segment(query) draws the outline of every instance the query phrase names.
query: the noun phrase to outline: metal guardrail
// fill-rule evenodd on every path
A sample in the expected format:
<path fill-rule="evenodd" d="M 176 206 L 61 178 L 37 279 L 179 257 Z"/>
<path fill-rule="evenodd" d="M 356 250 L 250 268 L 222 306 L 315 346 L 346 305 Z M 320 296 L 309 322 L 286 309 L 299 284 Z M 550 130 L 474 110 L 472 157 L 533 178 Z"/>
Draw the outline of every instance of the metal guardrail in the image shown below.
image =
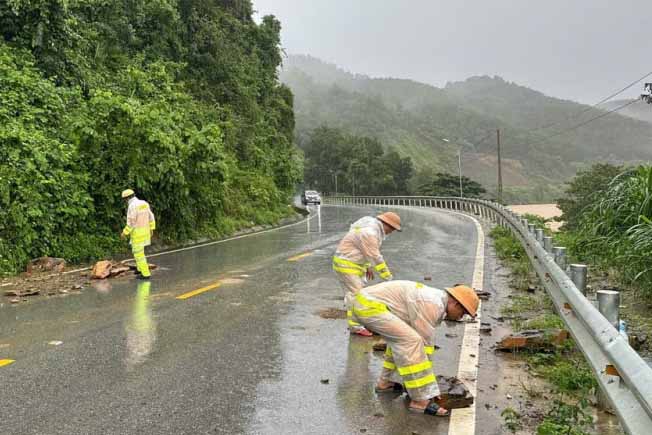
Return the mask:
<path fill-rule="evenodd" d="M 652 370 L 613 325 L 595 307 L 576 286 L 565 270 L 565 249 L 557 250 L 555 258 L 552 254 L 551 238 L 545 237 L 531 224 L 503 206 L 492 201 L 449 197 L 407 196 L 339 196 L 324 198 L 324 203 L 332 205 L 373 206 L 396 206 L 440 208 L 478 215 L 511 230 L 524 247 L 533 266 L 572 336 L 588 362 L 598 382 L 600 388 L 615 411 L 624 430 L 629 434 L 652 434 Z"/>

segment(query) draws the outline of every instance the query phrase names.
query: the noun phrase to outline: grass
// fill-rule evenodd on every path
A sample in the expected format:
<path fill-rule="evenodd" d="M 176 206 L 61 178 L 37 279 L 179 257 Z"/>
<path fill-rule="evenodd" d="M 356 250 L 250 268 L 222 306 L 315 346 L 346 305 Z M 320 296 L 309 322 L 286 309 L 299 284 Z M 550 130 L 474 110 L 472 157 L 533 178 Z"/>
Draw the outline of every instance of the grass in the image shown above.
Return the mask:
<path fill-rule="evenodd" d="M 537 434 L 542 435 L 565 434 L 584 435 L 593 422 L 588 409 L 589 405 L 586 398 L 595 392 L 597 383 L 588 365 L 571 340 L 544 351 L 523 352 L 532 373 L 544 379 L 551 385 L 555 398 L 547 411 L 546 416 L 537 429 Z M 511 318 L 512 328 L 516 331 L 532 329 L 542 330 L 545 335 L 554 336 L 561 329 L 565 328 L 563 321 L 556 313 L 551 300 L 544 292 L 526 293 L 522 291 L 538 280 L 524 250 L 509 229 L 498 227 L 490 232 L 497 254 L 501 261 L 511 269 L 512 275 L 511 283 L 517 292 L 512 296 L 510 304 L 501 308 L 501 314 Z M 521 428 L 519 413 L 507 407 L 502 414 L 507 430 L 515 432 Z M 527 218 L 542 228 L 544 223 L 531 218 Z M 528 391 L 535 396 L 536 392 Z"/>

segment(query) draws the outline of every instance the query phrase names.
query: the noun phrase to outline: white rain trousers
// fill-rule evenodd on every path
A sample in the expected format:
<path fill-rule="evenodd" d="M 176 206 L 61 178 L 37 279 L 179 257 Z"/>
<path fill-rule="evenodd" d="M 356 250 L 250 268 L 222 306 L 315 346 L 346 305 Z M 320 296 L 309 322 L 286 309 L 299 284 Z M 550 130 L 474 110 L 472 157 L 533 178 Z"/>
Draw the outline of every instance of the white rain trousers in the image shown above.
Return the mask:
<path fill-rule="evenodd" d="M 337 272 L 338 279 L 345 292 L 345 303 L 350 330 L 360 329 L 360 325 L 352 319 L 352 304 L 356 293 L 365 286 L 366 282 L 365 274 L 368 267 L 372 265 L 382 278 L 386 280 L 391 280 L 392 276 L 380 251 L 383 240 L 386 237 L 382 223 L 374 217 L 367 216 L 360 219 L 352 224 L 349 231 L 340 242 L 333 258 L 333 269 Z"/>
<path fill-rule="evenodd" d="M 440 394 L 433 368 L 435 329 L 445 317 L 448 295 L 446 291 L 426 286 L 412 281 L 398 280 L 371 286 L 360 290 L 353 303 L 353 319 L 368 329 L 381 335 L 388 343 L 381 379 L 404 384 L 412 400 L 428 400 Z"/>

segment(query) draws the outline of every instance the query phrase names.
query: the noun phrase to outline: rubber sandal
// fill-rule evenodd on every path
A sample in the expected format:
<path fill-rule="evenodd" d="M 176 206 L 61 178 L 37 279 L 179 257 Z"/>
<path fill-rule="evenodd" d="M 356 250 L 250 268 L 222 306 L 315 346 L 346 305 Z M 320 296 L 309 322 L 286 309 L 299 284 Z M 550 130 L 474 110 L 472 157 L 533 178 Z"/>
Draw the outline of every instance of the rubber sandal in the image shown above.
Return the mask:
<path fill-rule="evenodd" d="M 396 383 L 395 383 L 390 387 L 384 388 L 380 388 L 377 386 L 375 386 L 375 392 L 378 393 L 403 393 L 405 390 L 402 384 Z"/>
<path fill-rule="evenodd" d="M 422 414 L 430 415 L 438 417 L 446 417 L 450 416 L 450 410 L 447 410 L 445 414 L 438 414 L 438 410 L 441 408 L 438 404 L 434 402 L 430 402 L 426 408 L 422 409 L 417 408 L 409 407 L 410 412 Z"/>

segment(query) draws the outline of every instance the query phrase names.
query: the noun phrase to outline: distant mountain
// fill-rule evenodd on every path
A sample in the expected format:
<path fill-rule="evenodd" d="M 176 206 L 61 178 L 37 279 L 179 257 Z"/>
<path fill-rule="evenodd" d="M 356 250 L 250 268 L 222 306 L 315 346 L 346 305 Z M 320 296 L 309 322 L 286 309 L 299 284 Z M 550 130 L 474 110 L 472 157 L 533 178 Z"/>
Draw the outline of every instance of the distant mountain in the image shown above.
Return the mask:
<path fill-rule="evenodd" d="M 284 63 L 280 79 L 290 86 L 295 96 L 296 131 L 300 146 L 309 131 L 321 125 L 343 128 L 353 133 L 377 137 L 385 144 L 412 158 L 418 170 L 457 172 L 457 151 L 462 149 L 462 166 L 465 174 L 495 191 L 497 178 L 496 129 L 500 129 L 505 191 L 510 201 L 549 201 L 559 194 L 565 180 L 573 176 L 577 169 L 595 161 L 623 163 L 652 159 L 652 124 L 613 114 L 566 134 L 556 134 L 603 112 L 574 102 L 549 97 L 537 91 L 506 81 L 499 77 L 473 77 L 461 82 L 449 83 L 443 89 L 410 80 L 371 77 L 351 73 L 309 56 L 290 56 Z"/>
<path fill-rule="evenodd" d="M 652 105 L 649 105 L 639 100 L 640 101 L 622 109 L 617 113 L 636 119 L 652 123 Z M 599 106 L 605 110 L 613 110 L 633 100 L 615 100 L 602 104 L 604 105 Z"/>

